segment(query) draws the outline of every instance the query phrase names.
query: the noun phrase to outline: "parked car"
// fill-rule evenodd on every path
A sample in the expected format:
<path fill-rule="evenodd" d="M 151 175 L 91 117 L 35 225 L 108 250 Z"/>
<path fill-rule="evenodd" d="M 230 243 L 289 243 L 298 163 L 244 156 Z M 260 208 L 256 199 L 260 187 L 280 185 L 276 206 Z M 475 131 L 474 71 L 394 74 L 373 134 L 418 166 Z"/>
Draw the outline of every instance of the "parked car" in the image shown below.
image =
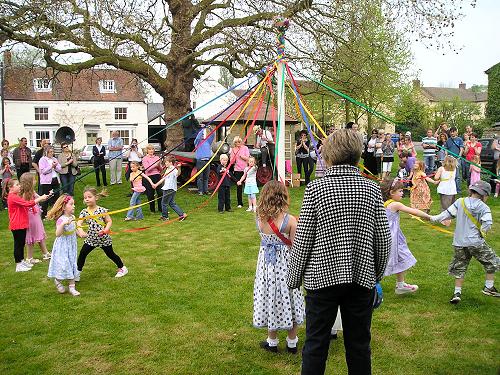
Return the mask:
<path fill-rule="evenodd" d="M 79 153 L 78 157 L 78 161 L 82 162 L 87 163 L 93 164 L 93 159 L 94 157 L 92 151 L 94 145 L 85 145 L 87 146 L 83 146 L 83 147 Z M 109 154 L 108 145 L 102 145 L 105 147 L 106 153 L 105 157 L 105 161 L 109 160 L 108 152 Z"/>
<path fill-rule="evenodd" d="M 480 156 L 481 166 L 486 169 L 491 170 L 492 166 L 494 162 L 494 151 L 492 148 L 493 143 L 494 139 L 492 138 L 481 138 L 483 139 L 479 139 L 480 144 L 481 142 L 482 148 Z"/>

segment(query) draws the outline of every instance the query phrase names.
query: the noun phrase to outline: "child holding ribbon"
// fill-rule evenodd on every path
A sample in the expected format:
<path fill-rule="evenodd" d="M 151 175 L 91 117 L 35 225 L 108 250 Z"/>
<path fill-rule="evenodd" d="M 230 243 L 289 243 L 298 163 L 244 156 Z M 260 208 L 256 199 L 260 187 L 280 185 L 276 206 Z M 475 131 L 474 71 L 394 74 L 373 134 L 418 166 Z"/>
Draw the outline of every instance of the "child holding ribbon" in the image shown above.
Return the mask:
<path fill-rule="evenodd" d="M 277 181 L 271 180 L 263 187 L 257 208 L 257 218 L 256 223 L 261 239 L 254 284 L 253 325 L 258 328 L 268 328 L 268 336 L 266 341 L 261 342 L 260 347 L 267 351 L 277 353 L 279 340 L 277 336 L 277 330 L 288 330 L 286 352 L 297 353 L 297 345 L 298 339 L 297 335 L 298 325 L 303 323 L 305 314 L 304 303 L 304 298 L 300 289 L 289 289 L 286 283 L 286 275 L 288 271 L 289 249 L 294 238 L 297 224 L 296 218 L 287 213 L 289 205 L 289 195 L 286 187 Z"/>
<path fill-rule="evenodd" d="M 429 213 L 432 200 L 430 190 L 427 182 L 438 184 L 438 182 L 426 176 L 425 171 L 425 165 L 423 161 L 417 160 L 413 166 L 412 175 L 412 187 L 410 193 L 410 200 L 412 208 L 425 211 L 427 213 Z"/>
<path fill-rule="evenodd" d="M 256 195 L 259 191 L 257 185 L 256 176 L 257 172 L 256 161 L 252 156 L 248 158 L 248 166 L 244 169 L 244 173 L 240 180 L 237 183 L 237 185 L 241 185 L 245 181 L 244 193 L 248 196 L 248 202 L 249 206 L 246 212 L 256 211 Z"/>
<path fill-rule="evenodd" d="M 80 237 L 85 237 L 84 245 L 82 246 L 77 262 L 78 273 L 75 278 L 76 282 L 80 280 L 80 273 L 83 269 L 86 258 L 91 251 L 98 247 L 102 248 L 108 258 L 114 262 L 118 268 L 115 278 L 119 278 L 125 276 L 128 272 L 121 259 L 114 251 L 112 245 L 112 240 L 109 234 L 112 224 L 111 217 L 107 214 L 108 210 L 97 205 L 97 200 L 108 195 L 104 190 L 98 193 L 96 189 L 92 187 L 86 187 L 83 192 L 84 198 L 84 203 L 88 206 L 80 212 L 78 223 L 78 233 Z M 87 225 L 88 229 L 86 234 L 80 226 Z"/>
<path fill-rule="evenodd" d="M 455 158 L 449 155 L 444 158 L 442 166 L 438 168 L 438 169 L 434 177 L 434 179 L 440 183 L 437 188 L 437 192 L 440 197 L 440 202 L 442 211 L 446 210 L 455 200 L 455 196 L 457 195 L 457 191 L 455 181 L 456 168 L 457 162 Z"/>
<path fill-rule="evenodd" d="M 402 294 L 413 293 L 418 290 L 418 286 L 405 283 L 405 272 L 415 264 L 416 260 L 408 247 L 406 239 L 401 230 L 400 225 L 400 218 L 399 211 L 404 212 L 424 219 L 429 220 L 430 216 L 423 211 L 405 206 L 401 201 L 403 194 L 403 183 L 397 179 L 390 179 L 382 181 L 381 189 L 391 234 L 392 243 L 389 258 L 385 272 L 385 276 L 396 274 L 397 280 L 395 291 L 396 294 Z"/>
<path fill-rule="evenodd" d="M 47 276 L 54 279 L 55 285 L 59 293 L 63 294 L 66 290 L 61 281 L 68 280 L 68 289 L 70 294 L 74 296 L 79 296 L 80 292 L 75 289 L 75 280 L 78 273 L 76 260 L 77 256 L 76 224 L 74 214 L 75 205 L 73 198 L 69 195 L 63 194 L 57 200 L 54 205 L 47 214 L 48 220 L 56 220 L 56 237 L 52 249 L 52 255 L 49 266 Z"/>
<path fill-rule="evenodd" d="M 152 186 L 153 184 L 152 180 L 139 169 L 140 166 L 138 161 L 133 161 L 129 163 L 131 172 L 129 176 L 130 181 L 132 186 L 132 196 L 130 200 L 129 206 L 132 207 L 140 204 L 141 202 L 140 196 L 146 189 L 142 182 L 143 178 L 147 180 Z M 138 220 L 142 220 L 144 217 L 141 206 L 129 209 L 126 216 L 125 221 Z"/>

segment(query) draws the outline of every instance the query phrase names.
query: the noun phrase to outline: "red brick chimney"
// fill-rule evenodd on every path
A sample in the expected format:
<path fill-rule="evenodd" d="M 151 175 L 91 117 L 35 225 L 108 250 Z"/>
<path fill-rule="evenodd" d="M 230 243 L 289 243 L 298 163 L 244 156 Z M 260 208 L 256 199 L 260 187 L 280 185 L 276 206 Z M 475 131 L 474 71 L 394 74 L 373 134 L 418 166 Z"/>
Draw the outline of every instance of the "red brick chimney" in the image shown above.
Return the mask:
<path fill-rule="evenodd" d="M 466 87 L 466 84 L 462 82 L 459 84 L 459 89 L 464 89 L 465 91 Z"/>
<path fill-rule="evenodd" d="M 3 54 L 3 62 L 5 67 L 11 66 L 12 59 L 12 55 L 10 51 L 4 51 Z"/>

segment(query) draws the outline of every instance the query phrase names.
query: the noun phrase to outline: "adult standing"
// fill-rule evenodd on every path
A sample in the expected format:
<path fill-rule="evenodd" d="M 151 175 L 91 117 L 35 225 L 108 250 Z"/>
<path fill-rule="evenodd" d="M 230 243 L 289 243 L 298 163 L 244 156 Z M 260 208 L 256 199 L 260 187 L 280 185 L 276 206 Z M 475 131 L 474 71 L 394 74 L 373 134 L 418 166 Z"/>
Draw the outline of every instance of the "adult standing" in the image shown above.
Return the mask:
<path fill-rule="evenodd" d="M 74 187 L 76 176 L 78 173 L 78 163 L 77 159 L 70 148 L 68 143 L 63 142 L 61 145 L 62 151 L 58 157 L 58 161 L 61 166 L 61 169 L 59 174 L 60 176 L 62 187 L 62 191 L 70 196 L 74 196 Z"/>
<path fill-rule="evenodd" d="M 27 146 L 27 140 L 24 136 L 20 140 L 19 147 L 15 148 L 13 152 L 13 160 L 16 168 L 18 180 L 22 175 L 24 173 L 29 172 L 32 164 L 32 160 L 31 151 Z"/>
<path fill-rule="evenodd" d="M 378 129 L 373 129 L 371 133 L 371 138 L 367 142 L 365 146 L 364 157 L 364 166 L 368 171 L 374 175 L 377 174 L 377 168 L 375 156 L 375 146 L 377 141 L 378 135 Z"/>
<path fill-rule="evenodd" d="M 411 134 L 409 131 L 405 133 L 404 141 L 402 145 L 402 152 L 407 150 L 408 156 L 416 157 L 416 152 L 415 147 L 412 141 Z"/>
<path fill-rule="evenodd" d="M 40 144 L 41 148 L 35 152 L 35 154 L 32 161 L 32 166 L 36 171 L 38 177 L 38 181 L 40 181 L 40 177 L 39 165 L 38 165 L 40 160 L 43 156 L 46 148 L 50 146 L 51 144 L 49 139 L 42 139 Z M 40 196 L 41 192 L 40 187 L 40 182 L 38 184 L 38 193 Z"/>
<path fill-rule="evenodd" d="M 482 149 L 482 144 L 478 140 L 477 134 L 471 133 L 469 136 L 469 141 L 465 142 L 464 147 L 464 153 L 467 161 L 472 162 L 473 156 L 480 156 Z M 463 178 L 467 180 L 467 184 L 470 185 L 470 165 L 472 164 L 466 162 L 462 160 L 464 166 L 462 169 L 463 174 Z"/>
<path fill-rule="evenodd" d="M 305 180 L 306 186 L 310 181 L 310 177 L 312 170 L 310 169 L 311 165 L 310 160 L 310 142 L 308 139 L 306 130 L 301 130 L 299 134 L 299 138 L 296 143 L 295 148 L 296 163 L 297 167 L 297 171 L 301 176 L 302 171 L 302 167 L 304 168 Z"/>
<path fill-rule="evenodd" d="M 446 122 L 442 122 L 444 123 L 441 123 L 434 134 L 434 137 L 438 137 L 439 134 L 444 133 L 445 133 L 448 139 L 451 135 L 450 129 L 447 123 Z"/>
<path fill-rule="evenodd" d="M 437 167 L 438 169 L 442 165 L 446 155 L 446 151 L 445 146 L 448 138 L 445 132 L 441 133 L 440 132 L 439 139 L 437 142 Z"/>
<path fill-rule="evenodd" d="M 110 185 L 118 184 L 122 184 L 122 164 L 123 150 L 124 144 L 122 138 L 119 137 L 119 131 L 112 131 L 112 137 L 109 141 L 108 147 L 109 151 L 109 158 L 110 180 Z"/>
<path fill-rule="evenodd" d="M 181 124 L 183 129 L 184 147 L 184 151 L 190 152 L 194 150 L 194 142 L 197 135 L 200 129 L 200 125 L 194 114 L 190 114 L 189 116 L 182 120 Z M 192 112 L 192 108 L 186 108 L 187 113 Z"/>
<path fill-rule="evenodd" d="M 194 143 L 196 147 L 195 155 L 196 161 L 196 166 L 198 172 L 207 165 L 212 155 L 211 145 L 213 141 L 215 136 L 215 132 L 211 132 L 211 127 L 205 127 L 199 131 L 195 139 Z M 202 173 L 198 175 L 197 180 L 198 195 L 208 194 L 208 179 L 210 170 L 210 166 L 207 166 Z"/>
<path fill-rule="evenodd" d="M 385 140 L 385 131 L 381 129 L 379 129 L 377 135 L 377 139 L 375 145 L 375 155 L 377 174 L 379 178 L 382 178 L 382 174 L 383 170 L 382 169 L 383 151 L 382 146 L 383 148 L 383 143 Z"/>
<path fill-rule="evenodd" d="M 400 131 L 397 142 L 396 143 L 396 148 L 398 155 L 398 156 L 401 160 L 402 155 L 404 140 L 404 134 L 401 132 Z"/>
<path fill-rule="evenodd" d="M 461 193 L 461 179 L 460 175 L 461 165 L 464 162 L 459 158 L 463 155 L 464 149 L 464 144 L 462 139 L 458 135 L 458 131 L 456 127 L 452 127 L 450 130 L 450 136 L 447 140 L 445 146 L 446 150 L 452 153 L 449 154 L 457 159 L 457 172 L 455 178 L 456 187 L 457 191 L 457 195 Z"/>
<path fill-rule="evenodd" d="M 350 374 L 362 375 L 371 373 L 370 333 L 375 283 L 383 278 L 391 245 L 391 236 L 379 186 L 374 182 L 361 176 L 357 167 L 363 146 L 360 135 L 347 129 L 341 129 L 329 136 L 323 145 L 322 155 L 328 167 L 324 178 L 312 181 L 306 188 L 294 241 L 291 251 L 287 283 L 290 288 L 299 288 L 303 280 L 306 293 L 306 338 L 302 355 L 302 374 L 324 374 L 327 359 L 331 329 L 334 323 L 339 305 L 341 310 L 347 364 Z M 335 230 L 331 229 L 335 222 Z"/>
<path fill-rule="evenodd" d="M 92 151 L 93 155 L 93 164 L 94 170 L 96 177 L 96 183 L 98 187 L 101 186 L 100 175 L 102 175 L 103 185 L 107 186 L 106 174 L 106 170 L 105 166 L 106 164 L 105 160 L 106 150 L 104 145 L 102 145 L 102 137 L 96 138 L 96 143 L 93 147 Z"/>
<path fill-rule="evenodd" d="M 425 172 L 428 175 L 434 171 L 436 154 L 437 146 L 437 138 L 433 136 L 433 129 L 428 129 L 425 137 L 422 138 L 423 156 L 424 156 Z"/>
<path fill-rule="evenodd" d="M 274 159 L 275 147 L 273 135 L 270 131 L 266 129 L 262 129 L 259 125 L 255 127 L 256 140 L 255 147 L 261 150 L 262 162 L 262 166 L 266 167 L 269 160 L 272 165 L 274 163 Z"/>
<path fill-rule="evenodd" d="M 41 191 L 42 195 L 49 194 L 52 189 L 54 194 L 47 200 L 42 203 L 42 218 L 45 218 L 49 205 L 53 205 L 59 197 L 59 183 L 58 174 L 62 169 L 58 160 L 54 156 L 54 148 L 50 146 L 45 149 L 44 156 L 39 160 L 40 180 Z"/>
<path fill-rule="evenodd" d="M 241 137 L 237 136 L 233 140 L 233 147 L 231 150 L 231 161 L 230 163 L 234 165 L 234 170 L 233 174 L 237 181 L 238 181 L 243 177 L 244 171 L 247 165 L 248 158 L 250 157 L 250 153 L 248 148 L 242 141 Z M 238 208 L 243 208 L 243 185 L 237 185 L 237 198 Z"/>
<path fill-rule="evenodd" d="M 497 164 L 498 166 L 500 162 L 500 136 L 496 134 L 495 133 L 493 137 L 494 139 L 492 144 L 492 148 L 494 155 L 494 162 L 493 162 L 490 170 L 493 174 L 494 175 L 490 175 L 490 184 L 493 192 L 494 190 L 495 192 L 495 197 L 498 197 L 498 193 L 496 190 L 497 181 L 498 181 L 496 176 L 498 172 L 497 168 Z"/>
<path fill-rule="evenodd" d="M 125 157 L 126 157 L 128 161 L 127 163 L 127 167 L 125 175 L 127 181 L 129 180 L 131 171 L 130 166 L 131 162 L 136 162 L 140 164 L 141 164 L 143 156 L 143 154 L 138 144 L 138 143 L 137 139 L 132 139 L 129 149 L 125 152 Z"/>
<path fill-rule="evenodd" d="M 146 154 L 142 160 L 142 164 L 144 171 L 145 175 L 149 177 L 151 181 L 155 184 L 159 182 L 161 178 L 162 170 L 161 160 L 160 157 L 154 154 L 155 150 L 153 145 L 149 144 L 146 147 Z M 162 212 L 161 203 L 162 198 L 163 194 L 162 190 L 162 186 L 157 186 L 155 190 L 152 186 L 147 179 L 142 179 L 143 184 L 145 187 L 148 201 L 150 201 L 149 205 L 151 213 L 155 213 L 155 201 L 153 201 L 156 191 L 156 204 L 158 208 L 158 212 Z"/>

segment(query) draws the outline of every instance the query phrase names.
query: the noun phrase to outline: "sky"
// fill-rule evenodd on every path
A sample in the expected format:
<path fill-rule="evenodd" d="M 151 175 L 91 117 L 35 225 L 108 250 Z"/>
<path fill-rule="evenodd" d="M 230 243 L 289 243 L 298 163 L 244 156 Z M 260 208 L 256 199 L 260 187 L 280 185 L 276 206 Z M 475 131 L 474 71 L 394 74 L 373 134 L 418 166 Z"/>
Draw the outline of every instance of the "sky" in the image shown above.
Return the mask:
<path fill-rule="evenodd" d="M 500 61 L 500 0 L 478 0 L 475 8 L 468 6 L 464 9 L 465 17 L 457 22 L 455 28 L 455 35 L 452 40 L 457 48 L 463 47 L 458 53 L 448 52 L 443 56 L 443 52 L 429 49 L 417 42 L 413 42 L 411 47 L 414 55 L 414 63 L 412 71 L 415 78 L 419 78 L 423 86 L 438 87 L 458 87 L 459 82 L 465 82 L 468 88 L 475 84 L 487 84 L 487 75 L 483 72 Z"/>

